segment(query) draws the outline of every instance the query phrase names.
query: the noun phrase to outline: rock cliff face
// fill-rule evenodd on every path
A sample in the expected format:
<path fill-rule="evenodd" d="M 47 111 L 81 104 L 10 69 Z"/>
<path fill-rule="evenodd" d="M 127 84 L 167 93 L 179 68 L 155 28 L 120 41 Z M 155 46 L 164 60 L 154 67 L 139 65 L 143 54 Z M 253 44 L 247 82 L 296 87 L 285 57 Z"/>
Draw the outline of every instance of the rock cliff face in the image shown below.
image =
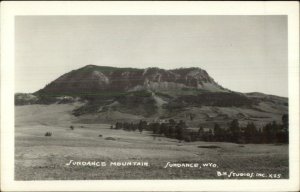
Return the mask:
<path fill-rule="evenodd" d="M 183 68 L 171 70 L 166 70 L 158 68 L 137 69 L 135 68 L 119 68 L 100 66 L 92 65 L 88 65 L 84 67 L 70 72 L 63 75 L 46 86 L 38 92 L 40 93 L 63 94 L 79 94 L 101 92 L 122 92 L 146 90 L 157 91 L 166 91 L 188 89 L 193 89 L 212 92 L 226 92 L 228 91 L 214 81 L 214 79 L 210 77 L 206 71 L 199 68 Z"/>

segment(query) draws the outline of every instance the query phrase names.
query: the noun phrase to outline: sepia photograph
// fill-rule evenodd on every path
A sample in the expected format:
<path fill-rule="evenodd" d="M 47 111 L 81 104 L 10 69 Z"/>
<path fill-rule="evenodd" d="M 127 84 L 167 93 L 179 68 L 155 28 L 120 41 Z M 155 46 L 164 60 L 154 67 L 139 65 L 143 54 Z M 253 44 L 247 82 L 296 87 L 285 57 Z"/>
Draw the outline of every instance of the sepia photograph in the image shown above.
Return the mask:
<path fill-rule="evenodd" d="M 288 150 L 288 133 L 287 30 L 287 16 L 16 16 L 15 108 L 15 180 L 79 179 L 236 179 L 271 179 L 275 178 L 284 179 L 289 177 Z"/>
<path fill-rule="evenodd" d="M 291 96 L 291 89 L 298 90 L 291 86 L 289 45 L 289 15 L 279 14 L 228 15 L 212 14 L 208 15 L 194 14 L 189 15 L 177 14 L 121 14 L 28 15 L 22 14 L 14 16 L 14 37 L 13 92 L 13 154 L 13 180 L 25 182 L 32 181 L 144 181 L 177 181 L 181 180 L 200 181 L 217 181 L 240 180 L 263 181 L 269 180 L 284 181 L 295 178 L 295 174 L 291 172 L 291 161 L 296 159 L 291 156 L 291 149 L 300 150 L 292 145 L 291 133 L 298 133 L 291 129 L 299 129 L 299 118 L 295 119 L 295 111 L 290 108 L 295 107 L 299 115 L 299 106 L 294 106 L 297 93 Z M 299 70 L 299 64 L 294 69 Z"/>

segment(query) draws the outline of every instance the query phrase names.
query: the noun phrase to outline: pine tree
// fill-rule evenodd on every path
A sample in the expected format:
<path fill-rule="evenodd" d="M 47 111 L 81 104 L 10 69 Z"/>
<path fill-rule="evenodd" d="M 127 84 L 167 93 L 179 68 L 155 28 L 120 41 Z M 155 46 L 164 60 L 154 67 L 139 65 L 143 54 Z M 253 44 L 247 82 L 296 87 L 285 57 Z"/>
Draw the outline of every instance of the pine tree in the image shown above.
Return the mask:
<path fill-rule="evenodd" d="M 217 123 L 215 123 L 214 128 L 214 140 L 217 141 L 223 141 L 224 137 L 223 139 L 223 132 L 219 124 Z"/>
<path fill-rule="evenodd" d="M 237 119 L 233 119 L 229 126 L 230 141 L 233 142 L 237 142 L 239 141 L 240 133 L 239 123 Z"/>
<path fill-rule="evenodd" d="M 283 133 L 282 138 L 282 142 L 287 143 L 289 142 L 289 118 L 288 114 L 284 114 L 282 117 L 283 131 L 282 129 Z"/>
<path fill-rule="evenodd" d="M 255 143 L 256 138 L 257 134 L 257 130 L 256 127 L 253 122 L 248 122 L 247 126 L 246 127 L 244 132 L 245 140 L 246 143 Z"/>

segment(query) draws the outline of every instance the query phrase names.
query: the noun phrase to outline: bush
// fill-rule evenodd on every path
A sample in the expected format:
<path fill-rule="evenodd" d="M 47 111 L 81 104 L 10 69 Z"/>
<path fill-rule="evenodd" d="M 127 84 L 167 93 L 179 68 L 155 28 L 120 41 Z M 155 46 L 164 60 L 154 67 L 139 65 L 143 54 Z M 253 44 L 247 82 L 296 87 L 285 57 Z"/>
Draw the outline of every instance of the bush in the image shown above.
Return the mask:
<path fill-rule="evenodd" d="M 191 142 L 191 137 L 189 135 L 185 135 L 187 136 L 183 136 L 185 137 L 183 138 L 185 142 Z"/>
<path fill-rule="evenodd" d="M 99 136 L 98 134 L 98 137 L 102 137 L 104 136 L 100 134 Z"/>
<path fill-rule="evenodd" d="M 71 130 L 74 130 L 74 126 L 72 124 L 70 127 Z"/>
<path fill-rule="evenodd" d="M 52 132 L 47 132 L 46 131 L 45 136 L 52 136 Z"/>

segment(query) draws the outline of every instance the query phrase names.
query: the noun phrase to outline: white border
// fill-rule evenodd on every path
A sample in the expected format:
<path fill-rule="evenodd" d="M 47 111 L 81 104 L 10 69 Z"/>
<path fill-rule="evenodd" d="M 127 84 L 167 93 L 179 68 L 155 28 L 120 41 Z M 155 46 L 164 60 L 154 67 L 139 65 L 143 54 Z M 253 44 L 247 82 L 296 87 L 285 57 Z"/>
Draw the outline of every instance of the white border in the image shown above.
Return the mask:
<path fill-rule="evenodd" d="M 48 2 L 1 2 L 1 67 L 1 190 L 6 191 L 40 191 L 45 190 L 58 191 L 100 191 L 152 191 L 156 190 L 163 191 L 189 191 L 210 190 L 217 191 L 221 190 L 225 191 L 239 191 L 243 190 L 252 191 L 299 191 L 299 5 L 297 1 L 291 2 L 194 2 L 187 1 L 183 2 L 157 2 L 128 2 L 122 1 L 116 2 Z M 111 181 L 107 180 L 103 181 L 88 180 L 82 181 L 14 181 L 14 66 L 14 16 L 17 15 L 288 15 L 288 30 L 289 90 L 290 142 L 290 156 L 289 160 L 290 164 L 290 179 L 284 180 L 169 180 L 145 180 L 123 181 L 125 180 Z"/>

